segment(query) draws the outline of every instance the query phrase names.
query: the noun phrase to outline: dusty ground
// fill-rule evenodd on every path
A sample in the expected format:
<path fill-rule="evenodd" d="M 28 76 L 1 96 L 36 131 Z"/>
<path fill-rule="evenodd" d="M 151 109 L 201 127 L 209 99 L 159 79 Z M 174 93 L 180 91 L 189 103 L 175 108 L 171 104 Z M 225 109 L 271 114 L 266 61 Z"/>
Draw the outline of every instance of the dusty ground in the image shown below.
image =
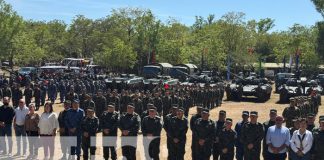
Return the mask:
<path fill-rule="evenodd" d="M 217 119 L 219 109 L 220 110 L 225 110 L 227 113 L 227 117 L 233 118 L 234 124 L 241 119 L 241 114 L 243 110 L 252 111 L 259 111 L 259 122 L 263 122 L 262 123 L 268 119 L 269 110 L 273 108 L 278 110 L 278 113 L 281 114 L 284 108 L 288 104 L 276 104 L 279 98 L 279 94 L 273 94 L 270 100 L 265 103 L 254 103 L 252 98 L 245 99 L 244 102 L 240 102 L 224 101 L 221 107 L 211 110 L 210 114 L 211 114 L 210 118 L 213 120 Z M 162 131 L 161 142 L 161 151 L 160 155 L 161 159 L 167 159 L 166 139 L 166 135 L 164 131 Z M 192 133 L 189 128 L 187 135 L 187 141 L 185 159 L 191 159 L 191 137 Z M 59 159 L 61 156 L 60 146 L 57 144 L 55 147 L 55 159 Z M 96 154 L 96 159 L 102 159 L 103 152 L 101 147 L 98 147 Z M 54 112 L 58 113 L 63 109 L 62 104 L 55 104 Z M 138 159 L 143 159 L 143 153 L 144 152 L 140 151 L 137 153 Z M 188 119 L 190 119 L 192 114 L 194 114 L 196 110 L 195 108 L 190 108 L 190 115 Z M 324 110 L 321 106 L 319 110 L 319 115 L 324 115 Z M 44 156 L 42 147 L 39 151 L 39 158 Z M 118 149 L 118 156 L 122 159 L 121 155 L 121 151 L 122 150 Z M 40 114 L 43 110 L 43 107 L 40 108 Z M 25 159 L 23 158 L 13 157 L 16 159 Z M 0 156 L 0 159 L 8 159 Z M 98 134 L 98 137 L 101 137 L 101 134 Z M 16 146 L 14 140 L 14 147 Z M 15 151 L 12 153 L 15 154 Z"/>

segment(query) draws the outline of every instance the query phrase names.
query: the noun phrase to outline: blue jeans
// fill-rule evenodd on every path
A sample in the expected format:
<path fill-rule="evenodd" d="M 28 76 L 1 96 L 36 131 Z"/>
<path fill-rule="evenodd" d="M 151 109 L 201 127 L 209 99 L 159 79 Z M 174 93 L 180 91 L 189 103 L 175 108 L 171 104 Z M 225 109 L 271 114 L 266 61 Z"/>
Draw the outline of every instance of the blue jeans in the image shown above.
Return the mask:
<path fill-rule="evenodd" d="M 304 155 L 303 157 L 300 157 L 297 155 L 298 154 L 293 152 L 292 155 L 292 160 L 310 160 L 311 156 L 311 154 L 309 152 Z"/>
<path fill-rule="evenodd" d="M 6 142 L 5 137 L 7 137 L 9 150 L 9 153 L 12 153 L 12 148 L 13 144 L 12 137 L 12 125 L 4 125 L 6 126 L 2 128 L 1 126 L 0 131 L 0 139 L 1 143 L 0 141 L 1 148 L 3 151 L 3 153 L 7 153 L 7 146 Z"/>
<path fill-rule="evenodd" d="M 23 146 L 23 154 L 26 154 L 27 146 L 27 141 L 26 132 L 24 126 L 21 126 L 15 125 L 15 130 L 17 145 L 17 153 L 20 154 L 21 152 L 21 142 Z"/>

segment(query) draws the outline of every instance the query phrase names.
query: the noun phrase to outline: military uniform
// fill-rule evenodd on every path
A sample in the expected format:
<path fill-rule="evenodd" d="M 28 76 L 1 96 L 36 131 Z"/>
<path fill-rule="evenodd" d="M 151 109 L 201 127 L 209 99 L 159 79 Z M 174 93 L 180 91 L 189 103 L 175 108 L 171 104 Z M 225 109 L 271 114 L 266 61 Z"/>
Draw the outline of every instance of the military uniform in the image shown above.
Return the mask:
<path fill-rule="evenodd" d="M 24 91 L 25 100 L 26 106 L 30 106 L 29 105 L 31 102 L 33 95 L 33 91 L 30 87 L 26 87 L 26 89 Z"/>
<path fill-rule="evenodd" d="M 161 119 L 161 118 L 157 116 L 153 117 L 147 116 L 143 119 L 141 127 L 143 135 L 143 139 L 144 143 L 143 143 L 145 151 L 145 157 L 148 159 L 152 159 L 157 160 L 159 159 L 160 147 L 160 137 L 162 128 Z M 148 137 L 148 134 L 150 134 L 155 138 L 151 141 L 150 137 Z"/>
<path fill-rule="evenodd" d="M 243 121 L 238 122 L 235 127 L 235 130 L 237 134 L 237 137 L 235 145 L 236 147 L 236 153 L 235 155 L 237 160 L 243 160 L 244 152 L 244 146 L 240 140 L 241 135 L 241 131 L 242 127 L 248 122 L 241 120 Z M 242 116 L 249 116 L 249 112 L 247 111 L 243 111 L 242 114 Z"/>
<path fill-rule="evenodd" d="M 40 86 L 36 86 L 34 90 L 34 92 L 33 96 L 35 100 L 35 102 L 36 112 L 38 110 L 41 104 L 41 91 L 39 87 Z"/>
<path fill-rule="evenodd" d="M 196 152 L 195 157 L 191 157 L 194 159 L 192 160 L 209 160 L 209 159 L 211 155 L 212 146 L 214 138 L 215 130 L 215 123 L 211 120 L 210 119 L 206 120 L 205 120 L 201 118 L 197 119 L 194 126 L 195 126 L 193 130 L 193 135 L 194 133 L 196 138 L 194 144 L 195 146 L 193 147 Z M 199 144 L 199 140 L 204 140 L 204 143 L 201 145 Z M 210 111 L 206 111 L 206 108 L 204 112 L 203 110 L 203 114 Z"/>
<path fill-rule="evenodd" d="M 88 116 L 84 118 L 81 123 L 81 129 L 83 134 L 82 139 L 82 140 L 83 160 L 88 160 L 89 156 L 89 148 L 90 150 L 90 155 L 93 156 L 95 155 L 96 148 L 97 147 L 93 146 L 90 145 L 94 143 L 90 141 L 96 139 L 90 137 L 96 137 L 96 134 L 99 128 L 99 120 L 97 117 L 93 116 L 94 117 L 88 117 Z M 93 108 L 89 107 L 87 111 L 89 112 L 90 108 L 92 113 L 93 111 L 94 113 Z"/>
<path fill-rule="evenodd" d="M 262 124 L 257 122 L 257 123 L 254 124 L 250 122 L 247 122 L 243 127 L 241 131 L 241 135 L 240 139 L 244 146 L 244 160 L 260 160 L 261 144 L 264 134 L 264 130 Z M 248 149 L 248 146 L 249 144 L 253 144 L 253 148 L 252 149 Z M 250 115 L 257 115 L 257 112 L 251 112 Z"/>
<path fill-rule="evenodd" d="M 324 146 L 323 144 L 324 140 L 324 130 L 320 129 L 321 128 L 317 128 L 313 130 L 313 148 L 312 153 L 313 157 L 312 155 L 313 160 L 323 160 L 324 154 Z M 324 116 L 320 116 L 320 123 L 323 123 L 324 121 Z"/>
<path fill-rule="evenodd" d="M 96 116 L 99 116 L 104 112 L 107 105 L 107 102 L 105 97 L 101 95 L 102 96 L 95 96 L 94 100 L 93 98 L 95 106 L 95 110 Z"/>
<path fill-rule="evenodd" d="M 201 113 L 196 113 L 198 114 L 193 115 L 190 120 L 190 128 L 192 132 L 192 143 L 191 147 L 192 153 L 192 157 L 196 157 L 197 150 L 196 152 L 195 147 L 197 145 L 196 143 L 198 142 L 197 137 L 194 133 L 195 123 L 197 120 L 197 119 L 201 118 Z M 202 106 L 198 106 L 197 105 L 197 109 L 199 107 L 199 109 L 202 109 Z"/>
<path fill-rule="evenodd" d="M 167 142 L 171 144 L 169 144 L 168 153 L 169 153 L 168 160 L 184 160 L 185 149 L 186 139 L 186 134 L 188 130 L 188 121 L 186 117 L 184 117 L 181 119 L 178 117 L 173 117 L 169 125 L 169 129 L 167 131 L 168 139 L 171 139 Z M 178 141 L 179 142 L 175 142 L 174 139 L 177 139 Z"/>
<path fill-rule="evenodd" d="M 17 87 L 19 86 L 15 87 L 16 88 L 12 89 L 12 101 L 13 107 L 16 107 L 14 108 L 18 107 L 19 101 L 21 98 L 22 100 L 23 95 L 22 91 Z"/>
<path fill-rule="evenodd" d="M 134 139 L 126 141 L 127 140 L 122 139 L 122 151 L 123 156 L 127 158 L 127 160 L 136 160 L 136 147 L 137 141 L 136 137 L 137 137 L 140 124 L 140 118 L 138 114 L 134 112 L 133 114 L 126 113 L 121 116 L 120 118 L 119 129 L 122 131 L 129 131 L 128 135 L 123 135 L 122 133 L 122 137 L 127 137 L 132 136 Z M 123 144 L 130 144 L 133 146 L 124 146 Z"/>
<path fill-rule="evenodd" d="M 220 141 L 219 135 L 220 133 L 224 128 L 225 120 L 224 122 L 225 118 L 224 120 L 219 120 L 215 122 L 216 127 L 215 134 L 215 138 L 213 146 L 213 158 L 214 160 L 218 160 L 219 157 L 221 153 L 221 149 L 219 141 Z M 226 112 L 223 110 L 222 110 L 218 113 L 221 115 L 225 116 L 226 119 Z"/>
<path fill-rule="evenodd" d="M 286 107 L 284 110 L 282 114 L 286 122 L 286 127 L 288 128 L 293 127 L 293 124 L 292 119 L 297 118 L 295 117 L 300 117 L 301 114 L 299 109 L 297 107 L 293 106 L 288 106 L 290 107 Z"/>
<path fill-rule="evenodd" d="M 264 132 L 264 136 L 263 145 L 262 153 L 264 160 L 268 160 L 268 154 L 269 154 L 267 149 L 268 147 L 268 146 L 265 139 L 266 139 L 267 132 L 269 128 L 270 127 L 274 125 L 275 125 L 276 122 L 274 121 L 269 120 L 263 123 Z M 274 113 L 277 114 L 277 110 L 271 109 L 270 112 L 270 114 Z"/>
<path fill-rule="evenodd" d="M 103 151 L 104 155 L 104 159 L 107 160 L 109 159 L 109 149 L 111 153 L 111 158 L 112 160 L 116 160 L 117 159 L 116 148 L 117 138 L 116 141 L 111 137 L 116 137 L 117 135 L 117 130 L 119 119 L 119 115 L 117 111 L 111 112 L 106 111 L 101 115 L 100 120 L 100 129 L 104 130 L 103 131 L 103 141 L 104 139 L 103 145 L 104 143 Z M 105 137 L 109 137 L 110 135 L 111 139 L 114 142 L 108 142 L 108 147 L 105 143 Z M 104 131 L 105 130 L 108 129 L 109 131 L 107 135 Z M 108 107 L 114 107 L 109 105 L 108 105 Z"/>
<path fill-rule="evenodd" d="M 237 135 L 235 131 L 231 129 L 227 129 L 225 128 L 221 130 L 218 135 L 219 137 L 219 147 L 221 151 L 220 158 L 220 160 L 233 160 L 234 158 L 234 150 L 235 142 L 237 138 Z M 227 151 L 226 153 L 222 152 L 224 150 L 222 149 L 227 149 Z M 232 124 L 232 119 L 227 119 L 228 122 L 229 120 Z"/>
<path fill-rule="evenodd" d="M 68 153 L 68 146 L 65 138 L 63 137 L 69 136 L 68 132 L 68 128 L 66 126 L 64 121 L 67 113 L 69 109 L 65 110 L 64 110 L 59 113 L 58 119 L 60 130 L 61 149 L 63 154 L 63 157 L 66 158 L 66 156 Z M 71 103 L 70 101 L 66 101 L 68 102 L 64 102 L 70 105 Z"/>

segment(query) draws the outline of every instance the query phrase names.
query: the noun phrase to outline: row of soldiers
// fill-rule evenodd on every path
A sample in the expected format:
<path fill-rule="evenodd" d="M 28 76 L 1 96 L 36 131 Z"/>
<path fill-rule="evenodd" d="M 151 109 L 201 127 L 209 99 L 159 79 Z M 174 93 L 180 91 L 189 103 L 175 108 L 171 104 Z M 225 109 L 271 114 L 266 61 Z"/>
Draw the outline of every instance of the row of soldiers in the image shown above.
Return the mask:
<path fill-rule="evenodd" d="M 125 112 L 128 103 L 135 103 L 138 113 L 142 113 L 142 111 L 148 103 L 152 103 L 157 107 L 159 114 L 164 110 L 164 116 L 166 115 L 172 104 L 177 104 L 185 109 L 187 115 L 190 106 L 201 104 L 206 108 L 212 109 L 213 108 L 221 105 L 224 93 L 224 90 L 221 83 L 213 86 L 208 86 L 202 87 L 198 85 L 185 86 L 179 85 L 169 86 L 167 89 L 162 86 L 156 86 L 152 90 L 124 89 L 118 90 L 113 88 L 109 88 L 107 84 L 102 80 L 95 80 L 87 78 L 82 80 L 78 79 L 65 79 L 58 81 L 54 79 L 50 80 L 36 81 L 35 84 L 27 84 L 23 90 L 18 84 L 14 83 L 11 87 L 6 82 L 0 90 L 0 97 L 8 97 L 12 99 L 13 106 L 16 107 L 20 98 L 25 98 L 26 105 L 29 105 L 32 101 L 34 99 L 37 110 L 45 104 L 46 100 L 50 100 L 53 104 L 58 98 L 62 104 L 66 100 L 80 99 L 81 108 L 87 105 L 91 105 L 92 107 L 96 108 L 97 112 L 101 112 L 102 108 L 94 106 L 105 106 L 111 102 L 116 104 L 116 110 L 118 111 Z"/>

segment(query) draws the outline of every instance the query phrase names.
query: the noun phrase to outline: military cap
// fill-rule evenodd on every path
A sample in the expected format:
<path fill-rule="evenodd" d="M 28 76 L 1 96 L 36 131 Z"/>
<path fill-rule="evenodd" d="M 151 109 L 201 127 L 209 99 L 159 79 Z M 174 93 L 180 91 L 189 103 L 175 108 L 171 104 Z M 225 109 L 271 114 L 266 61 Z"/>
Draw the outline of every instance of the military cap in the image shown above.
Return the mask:
<path fill-rule="evenodd" d="M 151 106 L 155 106 L 151 103 L 149 103 L 148 102 L 147 107 Z"/>
<path fill-rule="evenodd" d="M 182 112 L 184 112 L 184 108 L 183 107 L 179 107 L 179 109 L 178 110 Z"/>
<path fill-rule="evenodd" d="M 296 98 L 292 97 L 288 99 L 291 101 L 295 101 L 295 99 Z"/>
<path fill-rule="evenodd" d="M 74 98 L 73 103 L 79 103 L 80 102 L 79 99 L 75 99 Z"/>
<path fill-rule="evenodd" d="M 110 104 L 109 103 L 108 108 L 114 108 L 116 106 L 111 104 Z"/>
<path fill-rule="evenodd" d="M 243 111 L 242 114 L 243 115 L 249 116 L 249 112 L 247 111 Z"/>
<path fill-rule="evenodd" d="M 308 118 L 312 118 L 316 116 L 315 115 L 314 113 L 308 113 L 307 116 Z"/>
<path fill-rule="evenodd" d="M 277 110 L 276 109 L 272 109 L 271 108 L 270 113 L 277 113 Z"/>
<path fill-rule="evenodd" d="M 250 114 L 252 116 L 258 116 L 258 112 L 254 111 L 251 111 Z"/>
<path fill-rule="evenodd" d="M 94 107 L 87 107 L 86 110 L 89 111 L 94 111 Z"/>
<path fill-rule="evenodd" d="M 220 109 L 219 114 L 225 115 L 226 113 L 226 111 L 222 110 L 221 111 Z"/>
<path fill-rule="evenodd" d="M 70 100 L 66 100 L 65 99 L 64 104 L 71 104 L 71 101 Z"/>
<path fill-rule="evenodd" d="M 128 106 L 126 107 L 130 107 L 134 108 L 134 104 L 132 103 L 128 103 Z"/>
<path fill-rule="evenodd" d="M 155 110 L 158 109 L 154 106 L 152 106 L 148 109 L 151 110 Z"/>
<path fill-rule="evenodd" d="M 324 115 L 323 115 L 319 117 L 319 121 L 322 122 L 324 122 Z"/>
<path fill-rule="evenodd" d="M 209 109 L 205 108 L 202 110 L 202 113 L 209 113 Z"/>
<path fill-rule="evenodd" d="M 179 107 L 178 104 L 174 104 L 173 103 L 172 108 L 175 109 Z"/>
<path fill-rule="evenodd" d="M 226 118 L 226 122 L 232 122 L 234 121 L 230 118 Z"/>
<path fill-rule="evenodd" d="M 111 105 L 115 106 L 115 103 L 111 102 L 107 105 Z"/>
<path fill-rule="evenodd" d="M 102 90 L 100 89 L 96 92 L 102 92 Z"/>

